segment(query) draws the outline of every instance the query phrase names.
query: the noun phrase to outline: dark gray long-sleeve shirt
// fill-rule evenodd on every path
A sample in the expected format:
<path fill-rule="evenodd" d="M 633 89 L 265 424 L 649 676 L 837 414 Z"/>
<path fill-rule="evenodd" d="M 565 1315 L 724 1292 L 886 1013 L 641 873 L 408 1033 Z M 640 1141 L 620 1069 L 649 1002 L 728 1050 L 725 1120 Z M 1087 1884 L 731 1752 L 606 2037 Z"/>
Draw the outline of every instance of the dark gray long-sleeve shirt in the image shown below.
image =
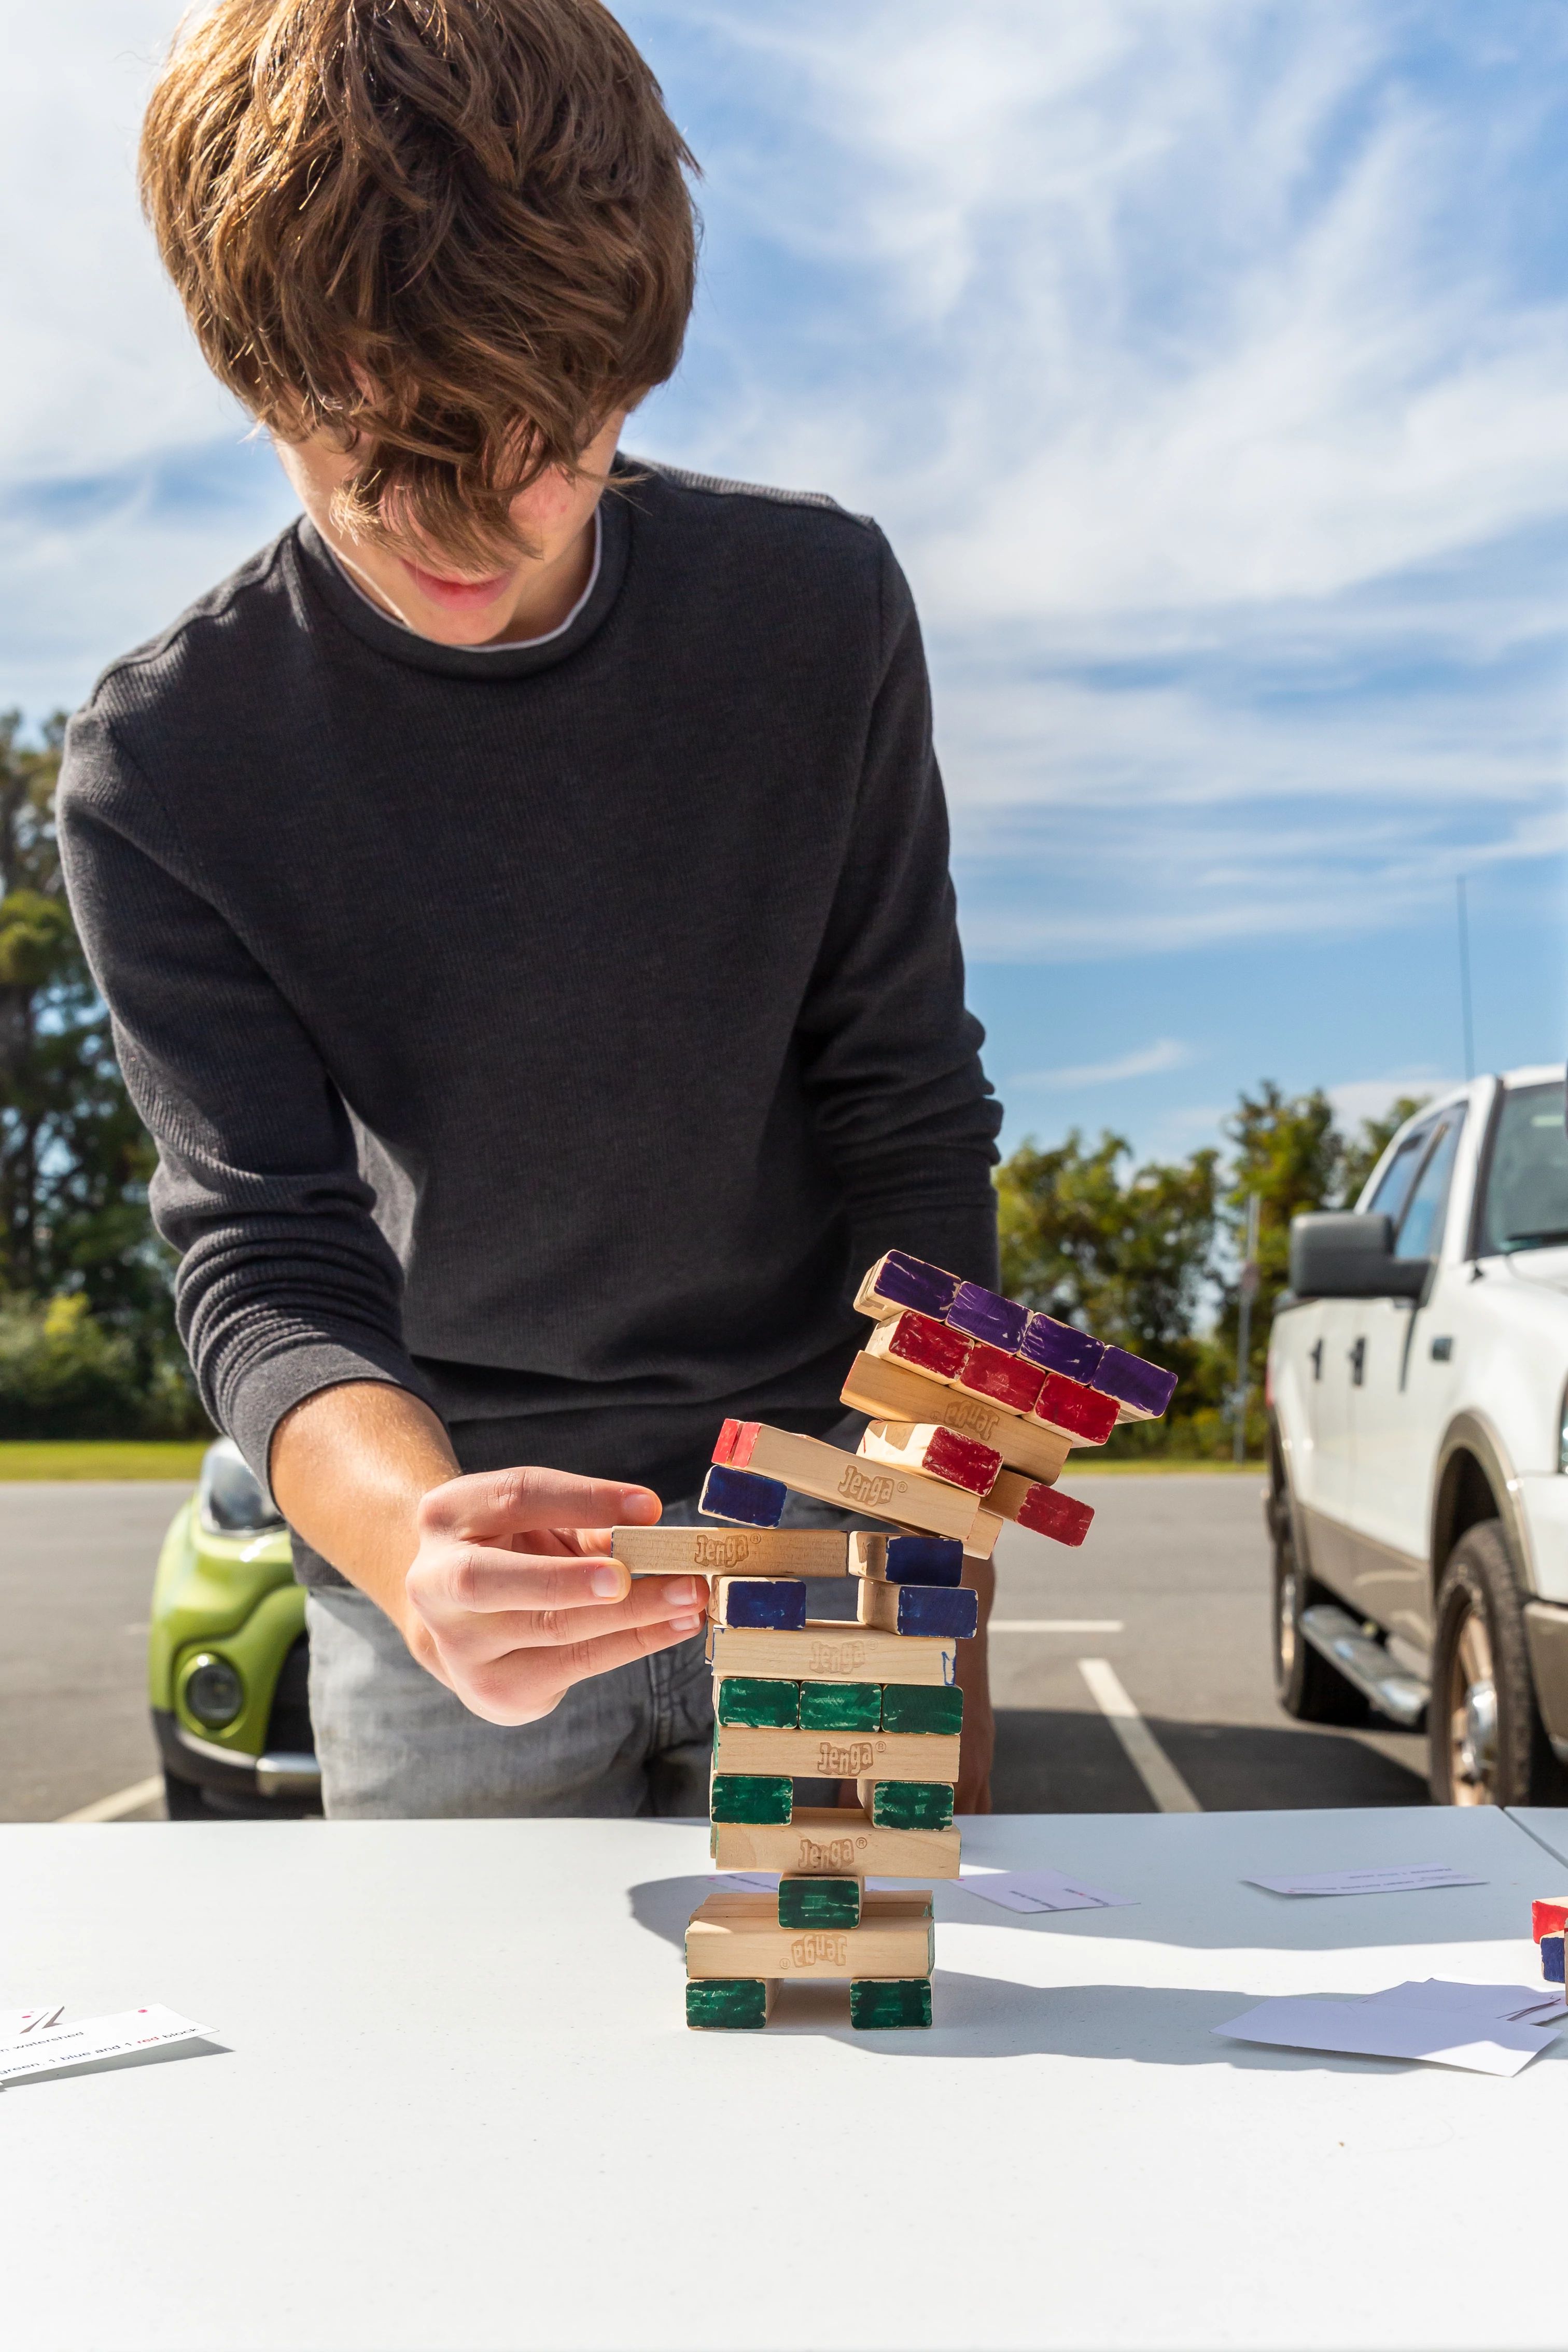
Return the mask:
<path fill-rule="evenodd" d="M 604 499 L 597 577 L 570 625 L 549 641 L 501 649 L 449 649 L 408 633 L 363 599 L 301 520 L 153 643 L 110 668 L 71 726 L 58 802 L 66 877 L 133 1097 L 160 1149 L 153 1211 L 181 1258 L 177 1309 L 206 1406 L 262 1475 L 279 1416 L 321 1387 L 366 1377 L 406 1385 L 443 1413 L 467 1466 L 525 1457 L 690 1492 L 724 1411 L 826 1427 L 859 1327 L 847 1302 L 855 1276 L 892 1244 L 981 1280 L 994 1279 L 994 1139 L 998 1121 L 966 1011 L 922 652 L 909 591 L 879 530 L 834 505 L 640 466 Z"/>

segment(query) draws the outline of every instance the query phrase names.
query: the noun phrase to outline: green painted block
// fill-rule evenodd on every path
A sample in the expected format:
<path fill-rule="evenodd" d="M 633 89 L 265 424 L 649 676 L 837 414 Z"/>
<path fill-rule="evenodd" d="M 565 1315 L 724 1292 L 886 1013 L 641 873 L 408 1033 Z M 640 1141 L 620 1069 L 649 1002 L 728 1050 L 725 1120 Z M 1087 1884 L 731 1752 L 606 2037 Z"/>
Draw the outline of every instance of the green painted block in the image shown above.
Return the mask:
<path fill-rule="evenodd" d="M 755 1824 L 788 1823 L 792 1819 L 793 1780 L 789 1776 L 739 1774 L 714 1774 L 710 1785 L 710 1820 Z"/>
<path fill-rule="evenodd" d="M 957 1686 L 911 1685 L 889 1684 L 882 1692 L 882 1729 L 889 1733 L 952 1736 L 961 1732 L 964 1695 Z"/>
<path fill-rule="evenodd" d="M 855 2030 L 930 2028 L 932 2021 L 931 1981 L 929 1977 L 910 1979 L 854 1979 L 850 1985 L 850 2022 Z"/>
<path fill-rule="evenodd" d="M 780 1927 L 794 1929 L 834 1929 L 857 1927 L 860 1923 L 861 1890 L 858 1879 L 785 1875 L 780 1880 L 778 1915 Z"/>
<path fill-rule="evenodd" d="M 761 1727 L 796 1728 L 799 1717 L 800 1686 L 795 1682 L 747 1676 L 733 1676 L 721 1680 L 718 1689 L 717 1720 L 720 1725 Z"/>
<path fill-rule="evenodd" d="M 944 1828 L 952 1824 L 954 1810 L 953 1786 L 946 1782 L 879 1781 L 874 1785 L 871 1817 L 874 1826 L 899 1829 Z"/>
<path fill-rule="evenodd" d="M 767 1986 L 763 1979 L 689 1979 L 686 1989 L 686 2021 L 689 2028 L 755 2030 L 765 2024 Z"/>
<path fill-rule="evenodd" d="M 882 1693 L 879 1685 L 867 1683 L 826 1684 L 806 1682 L 801 1685 L 800 1725 L 801 1729 L 875 1732 L 882 1727 L 881 1714 Z"/>

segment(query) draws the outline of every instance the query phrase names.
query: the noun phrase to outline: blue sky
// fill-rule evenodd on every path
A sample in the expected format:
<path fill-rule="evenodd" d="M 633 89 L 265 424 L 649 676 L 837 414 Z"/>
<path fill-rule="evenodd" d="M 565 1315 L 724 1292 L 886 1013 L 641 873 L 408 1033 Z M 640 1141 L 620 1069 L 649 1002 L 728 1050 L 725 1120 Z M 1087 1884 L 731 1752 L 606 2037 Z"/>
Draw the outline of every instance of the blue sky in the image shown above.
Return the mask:
<path fill-rule="evenodd" d="M 1330 1085 L 1353 1114 L 1460 1068 L 1455 877 L 1468 877 L 1479 1063 L 1549 1060 L 1564 1052 L 1568 831 L 1563 765 L 1568 601 L 1568 18 L 1559 7 L 1354 0 L 630 0 L 623 9 L 705 167 L 706 274 L 686 363 L 627 436 L 638 449 L 716 471 L 826 490 L 884 522 L 916 586 L 931 653 L 973 994 L 1013 1138 L 1110 1124 L 1160 1154 L 1205 1142 L 1243 1084 Z M 289 503 L 272 462 L 204 376 L 136 217 L 129 166 L 140 100 L 179 10 L 150 0 L 3 0 L 14 70 L 5 216 L 26 226 L 4 263 L 10 352 L 0 395 L 0 700 L 35 715 L 79 698 L 102 661 L 152 632 L 286 519 Z"/>

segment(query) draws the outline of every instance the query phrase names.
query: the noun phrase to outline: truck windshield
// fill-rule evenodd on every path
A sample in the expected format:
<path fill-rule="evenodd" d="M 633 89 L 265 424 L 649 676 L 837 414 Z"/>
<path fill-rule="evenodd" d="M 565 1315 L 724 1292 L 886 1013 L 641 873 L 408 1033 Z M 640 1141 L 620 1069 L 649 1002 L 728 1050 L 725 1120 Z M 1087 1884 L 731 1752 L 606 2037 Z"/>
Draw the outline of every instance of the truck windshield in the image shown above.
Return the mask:
<path fill-rule="evenodd" d="M 1507 1253 L 1568 1244 L 1568 1136 L 1564 1130 L 1564 1087 L 1561 1081 L 1508 1091 L 1493 1142 L 1483 1209 L 1480 1254 Z"/>

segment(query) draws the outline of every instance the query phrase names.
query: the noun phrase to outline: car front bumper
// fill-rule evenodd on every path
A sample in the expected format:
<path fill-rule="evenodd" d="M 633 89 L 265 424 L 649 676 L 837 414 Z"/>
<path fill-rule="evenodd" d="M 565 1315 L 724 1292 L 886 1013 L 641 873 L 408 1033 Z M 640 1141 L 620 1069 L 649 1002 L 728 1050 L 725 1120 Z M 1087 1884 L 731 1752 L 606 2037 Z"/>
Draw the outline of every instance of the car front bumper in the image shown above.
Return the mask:
<path fill-rule="evenodd" d="M 310 1752 L 271 1751 L 254 1756 L 232 1750 L 187 1732 L 170 1711 L 155 1708 L 151 1711 L 163 1767 L 174 1778 L 197 1785 L 218 1798 L 297 1807 L 320 1802 L 321 1775 L 316 1757 Z"/>

